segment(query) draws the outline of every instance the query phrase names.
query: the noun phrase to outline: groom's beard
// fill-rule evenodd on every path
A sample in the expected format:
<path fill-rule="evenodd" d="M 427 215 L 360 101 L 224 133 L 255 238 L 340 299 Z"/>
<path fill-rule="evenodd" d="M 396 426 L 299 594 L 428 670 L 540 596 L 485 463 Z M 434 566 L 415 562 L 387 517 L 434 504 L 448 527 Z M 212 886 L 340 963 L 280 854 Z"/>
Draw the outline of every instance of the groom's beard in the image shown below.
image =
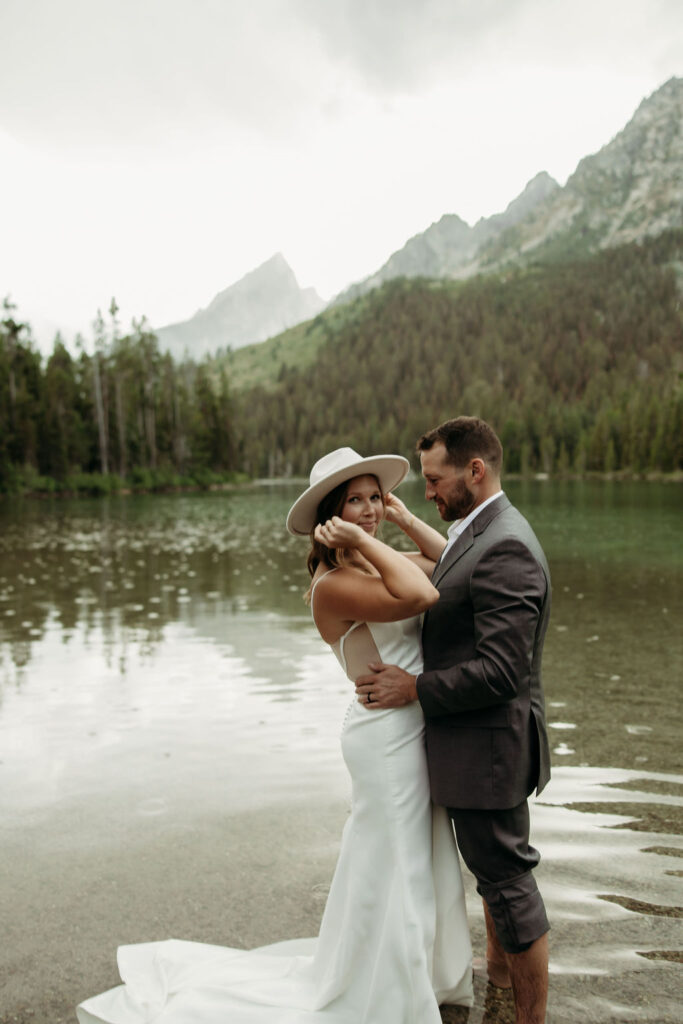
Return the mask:
<path fill-rule="evenodd" d="M 449 522 L 466 517 L 475 508 L 476 498 L 464 480 L 458 480 L 451 491 L 444 500 L 436 502 L 442 520 Z"/>

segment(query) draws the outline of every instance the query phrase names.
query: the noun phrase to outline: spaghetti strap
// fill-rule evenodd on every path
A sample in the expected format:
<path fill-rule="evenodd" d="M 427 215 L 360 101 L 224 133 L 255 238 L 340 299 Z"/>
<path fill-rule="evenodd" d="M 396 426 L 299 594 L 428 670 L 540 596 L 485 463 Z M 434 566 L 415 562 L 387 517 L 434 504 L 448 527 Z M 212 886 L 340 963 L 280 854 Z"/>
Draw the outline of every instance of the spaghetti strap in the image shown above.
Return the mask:
<path fill-rule="evenodd" d="M 327 576 L 337 570 L 338 567 L 335 567 L 320 575 L 317 580 L 315 580 L 311 587 L 310 592 L 310 602 L 311 612 L 313 615 L 313 597 L 315 589 L 319 582 Z"/>

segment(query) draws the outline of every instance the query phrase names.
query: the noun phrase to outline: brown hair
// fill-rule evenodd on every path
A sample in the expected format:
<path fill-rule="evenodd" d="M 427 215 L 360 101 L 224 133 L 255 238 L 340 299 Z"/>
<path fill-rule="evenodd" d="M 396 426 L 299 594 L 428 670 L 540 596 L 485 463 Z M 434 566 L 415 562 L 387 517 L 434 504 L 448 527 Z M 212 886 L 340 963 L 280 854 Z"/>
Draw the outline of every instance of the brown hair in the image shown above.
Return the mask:
<path fill-rule="evenodd" d="M 321 563 L 331 568 L 340 568 L 350 563 L 350 553 L 348 549 L 331 549 L 316 539 L 314 535 L 316 526 L 325 522 L 334 516 L 341 516 L 350 484 L 355 476 L 334 487 L 320 502 L 316 511 L 315 522 L 310 532 L 311 547 L 307 559 L 307 567 L 311 578 Z M 385 500 L 378 478 L 372 474 L 367 474 L 373 476 L 376 481 L 384 506 Z M 310 600 L 311 587 L 304 595 L 307 604 Z"/>
<path fill-rule="evenodd" d="M 417 452 L 431 449 L 435 443 L 442 443 L 446 447 L 446 460 L 458 468 L 464 468 L 472 458 L 480 458 L 499 476 L 502 468 L 503 452 L 501 442 L 492 428 L 484 421 L 475 417 L 461 416 L 445 422 L 424 434 L 418 439 L 416 447 Z"/>

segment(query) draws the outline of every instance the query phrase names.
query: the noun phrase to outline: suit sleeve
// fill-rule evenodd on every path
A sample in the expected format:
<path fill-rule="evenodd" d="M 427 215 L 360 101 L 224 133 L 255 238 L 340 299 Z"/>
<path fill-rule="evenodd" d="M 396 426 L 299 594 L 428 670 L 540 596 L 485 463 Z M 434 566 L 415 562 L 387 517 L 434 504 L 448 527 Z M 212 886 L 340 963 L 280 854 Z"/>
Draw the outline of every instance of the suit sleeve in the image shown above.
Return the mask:
<path fill-rule="evenodd" d="M 506 703 L 528 688 L 536 635 L 548 587 L 545 573 L 528 548 L 517 539 L 509 538 L 485 550 L 470 577 L 470 594 L 474 616 L 475 656 L 458 664 L 421 673 L 417 679 L 418 696 L 426 716 L 437 717 Z"/>

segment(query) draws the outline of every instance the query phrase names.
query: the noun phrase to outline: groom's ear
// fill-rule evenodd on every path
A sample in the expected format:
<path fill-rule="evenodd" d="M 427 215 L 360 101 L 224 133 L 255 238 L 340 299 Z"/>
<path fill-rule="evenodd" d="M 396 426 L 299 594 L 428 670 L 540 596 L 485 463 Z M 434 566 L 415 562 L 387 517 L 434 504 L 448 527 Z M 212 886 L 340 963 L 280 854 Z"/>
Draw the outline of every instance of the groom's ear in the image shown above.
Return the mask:
<path fill-rule="evenodd" d="M 484 462 L 480 457 L 475 457 L 470 461 L 469 473 L 471 482 L 480 483 L 483 479 L 486 473 L 486 467 Z"/>

